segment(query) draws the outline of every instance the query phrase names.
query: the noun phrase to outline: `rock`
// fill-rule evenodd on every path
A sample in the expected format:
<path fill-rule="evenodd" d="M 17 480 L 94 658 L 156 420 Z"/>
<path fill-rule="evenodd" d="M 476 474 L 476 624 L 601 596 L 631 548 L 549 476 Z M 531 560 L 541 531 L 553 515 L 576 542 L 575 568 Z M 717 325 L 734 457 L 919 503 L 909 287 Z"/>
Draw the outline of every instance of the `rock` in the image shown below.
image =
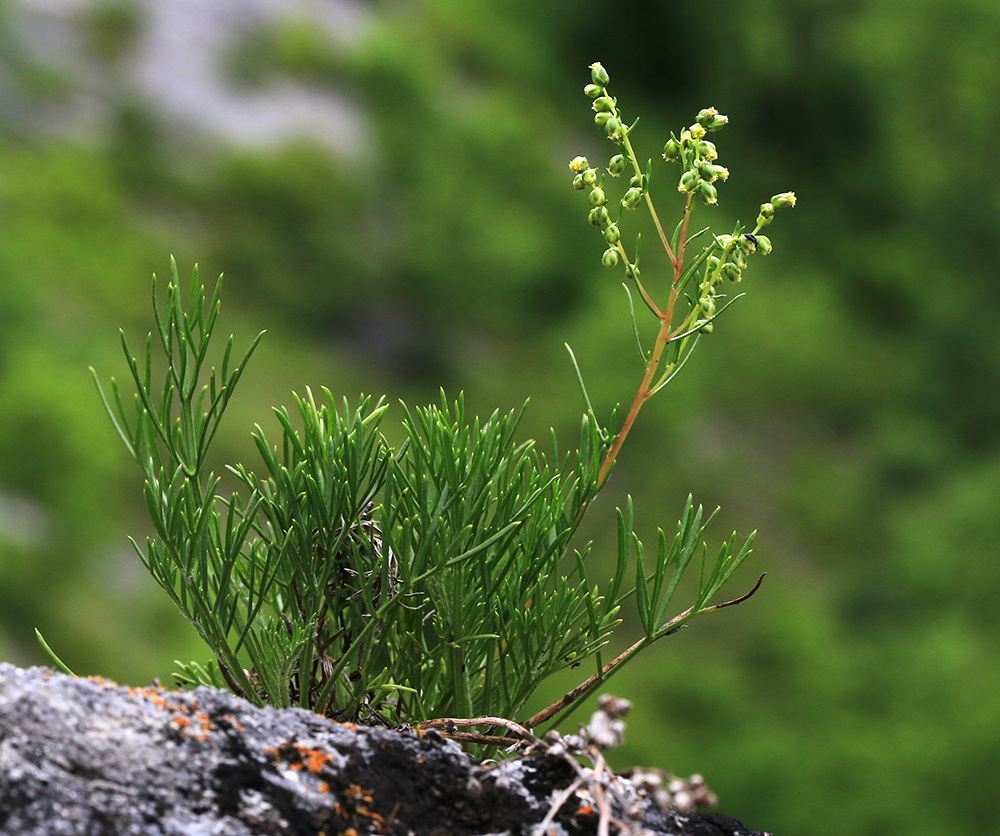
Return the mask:
<path fill-rule="evenodd" d="M 156 687 L 122 687 L 101 678 L 75 678 L 39 668 L 25 670 L 0 663 L 0 833 L 30 836 L 147 834 L 177 836 L 239 836 L 257 834 L 465 836 L 506 833 L 533 836 L 542 822 L 554 836 L 580 836 L 597 832 L 599 802 L 589 803 L 585 781 L 569 794 L 565 790 L 588 773 L 573 761 L 545 754 L 508 759 L 489 769 L 473 762 L 455 743 L 432 731 L 421 734 L 335 723 L 304 710 L 257 708 L 227 692 L 203 687 L 183 693 Z M 622 787 L 606 796 L 611 833 L 686 836 L 752 836 L 751 831 L 723 815 L 663 811 L 619 776 L 611 776 Z M 555 815 L 548 818 L 554 797 L 566 799 Z"/>

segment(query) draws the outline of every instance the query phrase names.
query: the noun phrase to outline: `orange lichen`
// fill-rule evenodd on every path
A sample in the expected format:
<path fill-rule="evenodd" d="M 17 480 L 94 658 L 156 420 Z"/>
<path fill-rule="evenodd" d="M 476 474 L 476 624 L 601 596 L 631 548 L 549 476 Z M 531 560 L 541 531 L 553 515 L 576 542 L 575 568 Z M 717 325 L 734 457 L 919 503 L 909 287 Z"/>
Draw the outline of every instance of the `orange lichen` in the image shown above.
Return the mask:
<path fill-rule="evenodd" d="M 195 715 L 200 725 L 201 731 L 197 736 L 199 740 L 206 740 L 211 729 L 211 720 L 205 712 L 200 711 L 196 711 Z"/>
<path fill-rule="evenodd" d="M 189 704 L 179 700 L 174 701 L 167 698 L 172 696 L 180 696 L 180 692 L 172 691 L 166 691 L 158 687 L 128 687 L 127 692 L 130 696 L 150 702 L 160 711 L 168 711 L 174 715 L 170 720 L 173 725 L 184 732 L 192 726 L 192 714 L 200 730 L 196 737 L 200 740 L 207 740 L 212 727 L 211 721 L 207 713 L 197 710 L 197 704 L 193 701 Z"/>
<path fill-rule="evenodd" d="M 357 806 L 356 812 L 360 815 L 371 819 L 379 824 L 384 824 L 384 816 L 370 810 L 364 806 Z"/>
<path fill-rule="evenodd" d="M 320 774 L 328 762 L 333 759 L 333 755 L 318 749 L 311 749 L 303 745 L 285 743 L 277 750 L 269 748 L 265 749 L 265 753 L 273 757 L 275 767 L 279 767 L 283 761 L 290 770 L 299 771 L 305 769 L 311 774 L 316 775 Z"/>
<path fill-rule="evenodd" d="M 331 760 L 332 756 L 319 750 L 308 749 L 304 749 L 303 752 L 310 773 L 315 774 L 319 774 L 327 762 Z"/>
<path fill-rule="evenodd" d="M 372 798 L 371 794 L 356 784 L 352 784 L 346 789 L 346 794 L 354 798 L 358 798 L 367 802 L 371 802 Z"/>

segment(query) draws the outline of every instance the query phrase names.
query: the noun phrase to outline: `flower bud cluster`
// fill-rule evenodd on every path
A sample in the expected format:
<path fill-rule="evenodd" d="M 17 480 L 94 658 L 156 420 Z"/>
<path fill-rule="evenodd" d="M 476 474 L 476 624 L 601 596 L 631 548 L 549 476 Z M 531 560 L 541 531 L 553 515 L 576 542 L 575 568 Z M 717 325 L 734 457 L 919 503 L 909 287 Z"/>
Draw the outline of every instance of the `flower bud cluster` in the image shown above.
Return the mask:
<path fill-rule="evenodd" d="M 716 181 L 726 181 L 729 175 L 728 169 L 715 163 L 718 153 L 715 144 L 705 138 L 708 133 L 716 131 L 728 123 L 728 117 L 721 114 L 714 108 L 706 108 L 699 112 L 694 124 L 681 132 L 680 137 L 672 135 L 663 148 L 662 156 L 666 161 L 679 163 L 683 170 L 678 185 L 679 192 L 697 196 L 707 205 L 715 205 L 718 201 Z"/>
<path fill-rule="evenodd" d="M 748 257 L 756 253 L 767 256 L 772 250 L 772 244 L 769 237 L 760 233 L 761 229 L 770 224 L 777 210 L 794 207 L 796 200 L 795 192 L 786 192 L 772 196 L 771 200 L 761 205 L 754 232 L 739 233 L 717 236 L 715 240 L 721 252 L 706 259 L 704 275 L 699 290 L 699 312 L 701 320 L 709 320 L 714 313 L 714 304 L 710 304 L 714 299 L 716 285 L 722 278 L 735 283 L 741 281 Z M 707 322 L 703 332 L 710 332 L 711 322 Z"/>
<path fill-rule="evenodd" d="M 573 187 L 578 190 L 590 189 L 589 196 L 589 202 L 592 208 L 588 217 L 590 223 L 599 228 L 603 227 L 610 222 L 610 216 L 606 207 L 607 197 L 601 185 L 602 180 L 597 169 L 590 167 L 587 157 L 577 156 L 569 164 L 570 170 L 574 172 Z"/>
<path fill-rule="evenodd" d="M 609 199 L 603 187 L 603 175 L 589 164 L 585 157 L 577 156 L 568 164 L 574 174 L 573 187 L 579 190 L 589 189 L 589 201 L 591 208 L 587 219 L 594 226 L 604 230 L 604 237 L 608 247 L 603 254 L 602 263 L 609 268 L 618 265 L 622 251 L 620 243 L 620 233 L 609 212 Z M 596 123 L 605 129 L 607 136 L 619 145 L 624 141 L 628 131 L 621 121 L 616 100 L 608 94 L 609 76 L 601 64 L 597 63 L 591 65 L 591 83 L 585 86 L 584 92 L 591 99 Z M 633 209 L 639 205 L 644 195 L 643 177 L 633 177 L 625 194 L 619 203 L 622 208 Z M 614 177 L 622 176 L 630 166 L 626 154 L 618 153 L 608 161 L 607 173 Z"/>
<path fill-rule="evenodd" d="M 794 207 L 796 202 L 796 196 L 794 192 L 786 192 L 772 196 L 771 200 L 761 205 L 759 214 L 757 218 L 757 228 L 758 230 L 770 224 L 774 216 L 776 210 Z"/>
<path fill-rule="evenodd" d="M 609 82 L 609 77 L 606 71 L 600 63 L 590 65 L 591 73 L 591 83 L 585 86 L 584 91 L 587 96 L 593 99 L 592 108 L 595 112 L 595 123 L 599 126 L 603 127 L 609 139 L 620 144 L 627 133 L 627 129 L 621 121 L 616 105 L 616 100 L 608 95 L 606 89 Z"/>
<path fill-rule="evenodd" d="M 720 297 L 718 286 L 723 278 L 731 282 L 740 282 L 749 255 L 758 251 L 765 253 L 770 251 L 770 241 L 764 236 L 747 233 L 716 236 L 716 244 L 720 249 L 719 255 L 713 254 L 706 258 L 703 276 L 699 286 L 694 325 L 704 334 L 710 334 L 714 328 L 712 320 L 717 313 L 716 300 Z"/>

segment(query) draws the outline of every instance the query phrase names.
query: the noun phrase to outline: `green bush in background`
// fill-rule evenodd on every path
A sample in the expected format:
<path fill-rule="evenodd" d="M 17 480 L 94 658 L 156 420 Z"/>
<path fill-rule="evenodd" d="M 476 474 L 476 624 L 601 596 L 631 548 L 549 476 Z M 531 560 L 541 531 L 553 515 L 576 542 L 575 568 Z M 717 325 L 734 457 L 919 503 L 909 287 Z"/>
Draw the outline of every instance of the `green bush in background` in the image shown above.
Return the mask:
<path fill-rule="evenodd" d="M 137 682 L 169 675 L 174 657 L 197 658 L 198 639 L 156 598 L 124 537 L 142 529 L 129 471 L 96 404 L 86 367 L 115 368 L 114 330 L 145 331 L 146 280 L 169 250 L 213 275 L 226 270 L 238 341 L 268 312 L 269 348 L 230 411 L 231 436 L 218 439 L 220 461 L 245 459 L 251 421 L 291 390 L 391 391 L 417 403 L 432 400 L 439 385 L 476 394 L 469 412 L 513 408 L 532 395 L 525 433 L 539 436 L 577 400 L 561 346 L 571 336 L 596 411 L 609 409 L 636 364 L 617 282 L 590 258 L 588 230 L 575 223 L 578 195 L 564 189 L 565 159 L 579 150 L 574 108 L 562 94 L 597 55 L 612 67 L 650 134 L 666 133 L 669 117 L 711 101 L 741 125 L 726 155 L 733 172 L 720 213 L 748 204 L 773 181 L 793 183 L 811 211 L 790 217 L 783 255 L 713 337 L 712 364 L 697 356 L 666 402 L 653 402 L 634 432 L 648 455 L 617 470 L 607 501 L 619 505 L 626 492 L 680 505 L 687 490 L 725 511 L 720 527 L 759 531 L 756 556 L 772 581 L 751 607 L 694 627 L 645 668 L 639 660 L 615 685 L 636 707 L 618 761 L 707 773 L 727 810 L 759 828 L 785 833 L 981 833 L 1000 823 L 994 786 L 1000 740 L 995 644 L 997 432 L 1000 404 L 995 261 L 997 170 L 990 162 L 1000 120 L 1000 11 L 974 2 L 701 4 L 690 6 L 625 1 L 613 13 L 593 2 L 544 4 L 428 3 L 380 12 L 365 41 L 352 50 L 290 25 L 260 34 L 257 69 L 351 92 L 368 115 L 378 147 L 371 164 L 353 166 L 303 142 L 274 152 L 218 151 L 178 159 L 170 126 L 130 101 L 104 144 L 52 139 L 32 128 L 30 100 L 58 107 L 74 81 L 18 58 L 10 13 L 3 19 L 5 65 L 14 67 L 20 105 L 5 110 L 0 151 L 0 487 L 3 525 L 0 546 L 0 654 L 13 661 L 43 663 L 30 628 L 37 625 L 72 666 Z M 637 530 L 648 535 L 654 521 L 636 517 Z"/>

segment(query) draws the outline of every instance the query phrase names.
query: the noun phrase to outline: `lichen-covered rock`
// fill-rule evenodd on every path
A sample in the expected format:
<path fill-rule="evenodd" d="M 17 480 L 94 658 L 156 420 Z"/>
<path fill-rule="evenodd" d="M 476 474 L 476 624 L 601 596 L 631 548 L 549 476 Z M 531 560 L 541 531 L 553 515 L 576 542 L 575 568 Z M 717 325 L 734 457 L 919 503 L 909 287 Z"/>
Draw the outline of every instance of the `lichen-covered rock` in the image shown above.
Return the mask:
<path fill-rule="evenodd" d="M 127 688 L 99 678 L 75 678 L 38 668 L 25 670 L 0 663 L 0 834 L 50 836 L 92 834 L 162 834 L 172 836 L 240 836 L 252 834 L 378 834 L 432 836 L 510 833 L 533 836 L 554 802 L 579 777 L 567 761 L 545 755 L 513 759 L 487 769 L 471 761 L 456 744 L 431 731 L 422 735 L 335 723 L 304 710 L 259 709 L 229 693 L 206 688 L 181 693 L 156 687 Z M 662 812 L 653 802 L 627 810 L 611 809 L 610 832 L 683 836 L 752 836 L 739 822 L 712 814 Z M 595 834 L 598 816 L 572 792 L 545 827 L 553 834 Z"/>

